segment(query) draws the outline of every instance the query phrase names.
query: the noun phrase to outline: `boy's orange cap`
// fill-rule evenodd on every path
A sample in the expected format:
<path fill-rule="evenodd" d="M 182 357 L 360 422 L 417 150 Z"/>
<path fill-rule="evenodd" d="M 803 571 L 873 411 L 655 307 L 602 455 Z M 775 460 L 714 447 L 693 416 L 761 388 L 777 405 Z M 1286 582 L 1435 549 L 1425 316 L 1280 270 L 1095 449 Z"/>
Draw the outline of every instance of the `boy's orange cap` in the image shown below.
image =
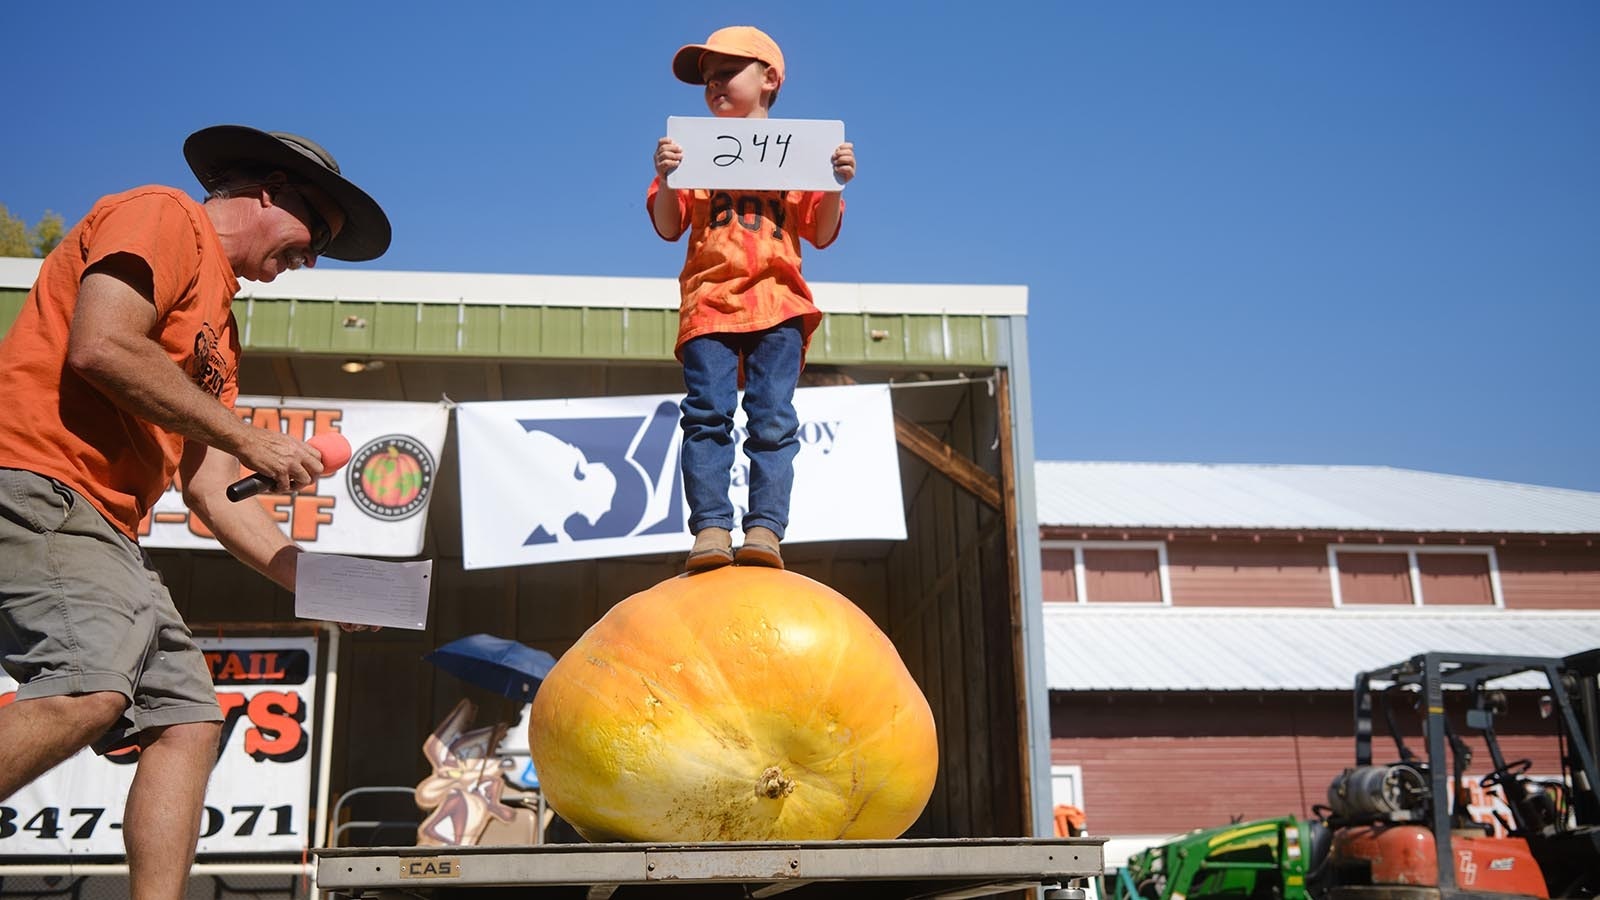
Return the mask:
<path fill-rule="evenodd" d="M 780 86 L 785 76 L 783 55 L 775 41 L 761 30 L 751 26 L 731 26 L 717 30 L 702 44 L 687 45 L 679 49 L 674 56 L 672 65 L 674 74 L 679 80 L 692 84 L 704 84 L 700 69 L 700 58 L 706 52 L 715 52 L 729 56 L 755 59 L 775 69 Z"/>

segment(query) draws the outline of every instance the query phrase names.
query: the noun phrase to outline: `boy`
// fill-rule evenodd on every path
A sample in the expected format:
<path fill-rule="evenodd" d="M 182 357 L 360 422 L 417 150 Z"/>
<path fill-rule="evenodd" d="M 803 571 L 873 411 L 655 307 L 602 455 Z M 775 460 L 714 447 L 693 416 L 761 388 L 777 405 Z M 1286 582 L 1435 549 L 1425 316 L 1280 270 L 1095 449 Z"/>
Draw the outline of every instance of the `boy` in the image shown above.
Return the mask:
<path fill-rule="evenodd" d="M 647 193 L 647 207 L 658 235 L 670 241 L 690 232 L 686 264 L 681 273 L 680 328 L 675 351 L 684 368 L 686 396 L 681 405 L 683 437 L 681 462 L 694 543 L 685 565 L 690 573 L 735 563 L 783 568 L 779 545 L 787 526 L 798 423 L 792 401 L 808 342 L 822 317 L 801 275 L 800 237 L 822 250 L 837 237 L 843 208 L 840 192 L 672 190 L 664 180 L 683 160 L 680 146 L 663 136 L 654 154 L 656 176 Z M 774 41 L 755 27 L 735 26 L 715 31 L 704 44 L 683 46 L 674 56 L 673 72 L 682 82 L 705 85 L 705 101 L 713 116 L 728 118 L 766 118 L 784 80 L 784 57 Z M 730 545 L 734 510 L 729 499 L 730 473 L 734 460 L 732 425 L 741 380 L 748 423 L 745 452 L 750 461 L 748 511 L 742 521 L 746 539 L 736 554 Z M 833 171 L 841 185 L 854 177 L 853 145 L 844 142 L 832 154 Z"/>

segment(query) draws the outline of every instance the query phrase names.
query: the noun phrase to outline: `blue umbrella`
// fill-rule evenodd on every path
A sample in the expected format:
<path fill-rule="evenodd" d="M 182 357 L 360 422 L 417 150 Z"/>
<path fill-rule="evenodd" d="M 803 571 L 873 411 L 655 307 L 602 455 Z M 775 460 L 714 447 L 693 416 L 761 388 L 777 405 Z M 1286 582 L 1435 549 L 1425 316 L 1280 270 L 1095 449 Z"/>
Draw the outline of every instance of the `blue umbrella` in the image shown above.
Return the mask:
<path fill-rule="evenodd" d="M 557 662 L 551 654 L 508 639 L 480 633 L 449 642 L 424 655 L 423 659 L 468 682 L 514 700 L 531 702 L 541 682 Z"/>

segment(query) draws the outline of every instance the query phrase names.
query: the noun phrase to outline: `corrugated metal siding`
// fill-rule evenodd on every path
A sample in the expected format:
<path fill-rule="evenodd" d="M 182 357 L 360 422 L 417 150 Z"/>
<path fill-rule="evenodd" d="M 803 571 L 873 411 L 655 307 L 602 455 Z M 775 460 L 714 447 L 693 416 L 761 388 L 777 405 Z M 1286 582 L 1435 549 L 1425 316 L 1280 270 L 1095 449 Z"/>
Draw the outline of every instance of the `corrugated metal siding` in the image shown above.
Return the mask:
<path fill-rule="evenodd" d="M 1348 690 L 1356 673 L 1430 651 L 1438 651 L 1556 656 L 1600 646 L 1600 612 L 1553 613 L 1495 610 L 1418 611 L 1408 608 L 1373 610 L 1258 610 L 1116 608 L 1057 603 L 1044 606 L 1047 677 L 1051 691 L 1162 690 Z"/>
<path fill-rule="evenodd" d="M 27 295 L 27 290 L 0 289 L 0 336 L 4 336 L 19 313 Z"/>
<path fill-rule="evenodd" d="M 374 356 L 414 356 L 537 359 L 602 359 L 608 361 L 671 361 L 677 334 L 676 310 L 434 303 L 360 302 L 249 298 L 235 304 L 247 349 Z M 999 358 L 998 326 L 992 317 L 952 315 L 892 315 L 833 313 L 826 316 L 814 337 L 807 361 L 819 364 L 878 364 L 952 366 L 993 366 Z"/>
<path fill-rule="evenodd" d="M 1496 533 L 1600 533 L 1600 493 L 1561 489 L 1383 467 L 1343 466 L 1234 465 L 1040 461 L 1035 468 L 1040 525 L 1127 528 L 1320 529 L 1367 531 Z"/>
<path fill-rule="evenodd" d="M 298 353 L 402 357 L 635 361 L 671 361 L 677 332 L 678 287 L 676 279 L 319 269 L 290 272 L 270 284 L 246 282 L 234 304 L 247 348 Z M 851 284 L 818 282 L 811 285 L 825 318 L 814 338 L 809 358 L 812 363 L 982 367 L 1000 365 L 1000 342 L 1010 316 L 1026 315 L 1027 289 L 1016 285 Z M 0 326 L 9 326 L 38 272 L 40 260 L 0 258 Z"/>

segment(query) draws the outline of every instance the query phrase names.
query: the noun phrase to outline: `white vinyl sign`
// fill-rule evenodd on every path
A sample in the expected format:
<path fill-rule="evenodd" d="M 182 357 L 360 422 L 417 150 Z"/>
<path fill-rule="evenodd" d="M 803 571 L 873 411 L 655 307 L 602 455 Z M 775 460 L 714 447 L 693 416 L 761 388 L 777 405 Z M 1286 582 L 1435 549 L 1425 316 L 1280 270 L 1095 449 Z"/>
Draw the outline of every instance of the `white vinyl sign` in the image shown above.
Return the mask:
<path fill-rule="evenodd" d="M 467 403 L 456 406 L 460 459 L 464 566 L 469 569 L 644 554 L 687 552 L 692 542 L 681 476 L 678 394 L 588 399 Z M 838 540 L 904 540 L 906 535 L 892 406 L 887 385 L 798 388 L 793 399 L 800 423 L 786 544 Z M 742 451 L 746 420 L 742 408 L 734 417 L 735 454 L 729 482 L 736 524 L 746 509 L 748 462 Z"/>
<path fill-rule="evenodd" d="M 443 404 L 242 396 L 237 400 L 235 413 L 257 427 L 276 429 L 302 439 L 336 430 L 349 441 L 352 455 L 345 467 L 318 480 L 311 488 L 292 494 L 263 493 L 242 502 L 261 503 L 292 539 L 314 552 L 389 557 L 416 556 L 421 550 L 434 479 L 448 427 L 448 410 Z M 189 512 L 176 488 L 171 486 L 141 522 L 139 544 L 148 548 L 222 549 L 200 520 Z"/>
<path fill-rule="evenodd" d="M 840 191 L 844 188 L 833 173 L 832 154 L 844 140 L 844 123 L 839 120 L 769 119 L 728 119 L 709 117 L 668 117 L 666 134 L 683 149 L 683 161 L 667 178 L 667 185 L 674 189 L 718 189 Z"/>
<path fill-rule="evenodd" d="M 196 638 L 212 671 L 223 718 L 222 751 L 207 788 L 197 853 L 203 858 L 208 854 L 268 853 L 299 854 L 310 845 L 312 765 L 322 744 L 316 730 L 317 640 L 313 637 Z M 124 856 L 124 806 L 139 754 L 136 749 L 101 757 L 86 748 L 0 803 L 0 857 Z M 17 683 L 0 671 L 0 705 L 13 702 Z M 6 740 L 23 740 L 23 736 L 7 735 Z"/>

